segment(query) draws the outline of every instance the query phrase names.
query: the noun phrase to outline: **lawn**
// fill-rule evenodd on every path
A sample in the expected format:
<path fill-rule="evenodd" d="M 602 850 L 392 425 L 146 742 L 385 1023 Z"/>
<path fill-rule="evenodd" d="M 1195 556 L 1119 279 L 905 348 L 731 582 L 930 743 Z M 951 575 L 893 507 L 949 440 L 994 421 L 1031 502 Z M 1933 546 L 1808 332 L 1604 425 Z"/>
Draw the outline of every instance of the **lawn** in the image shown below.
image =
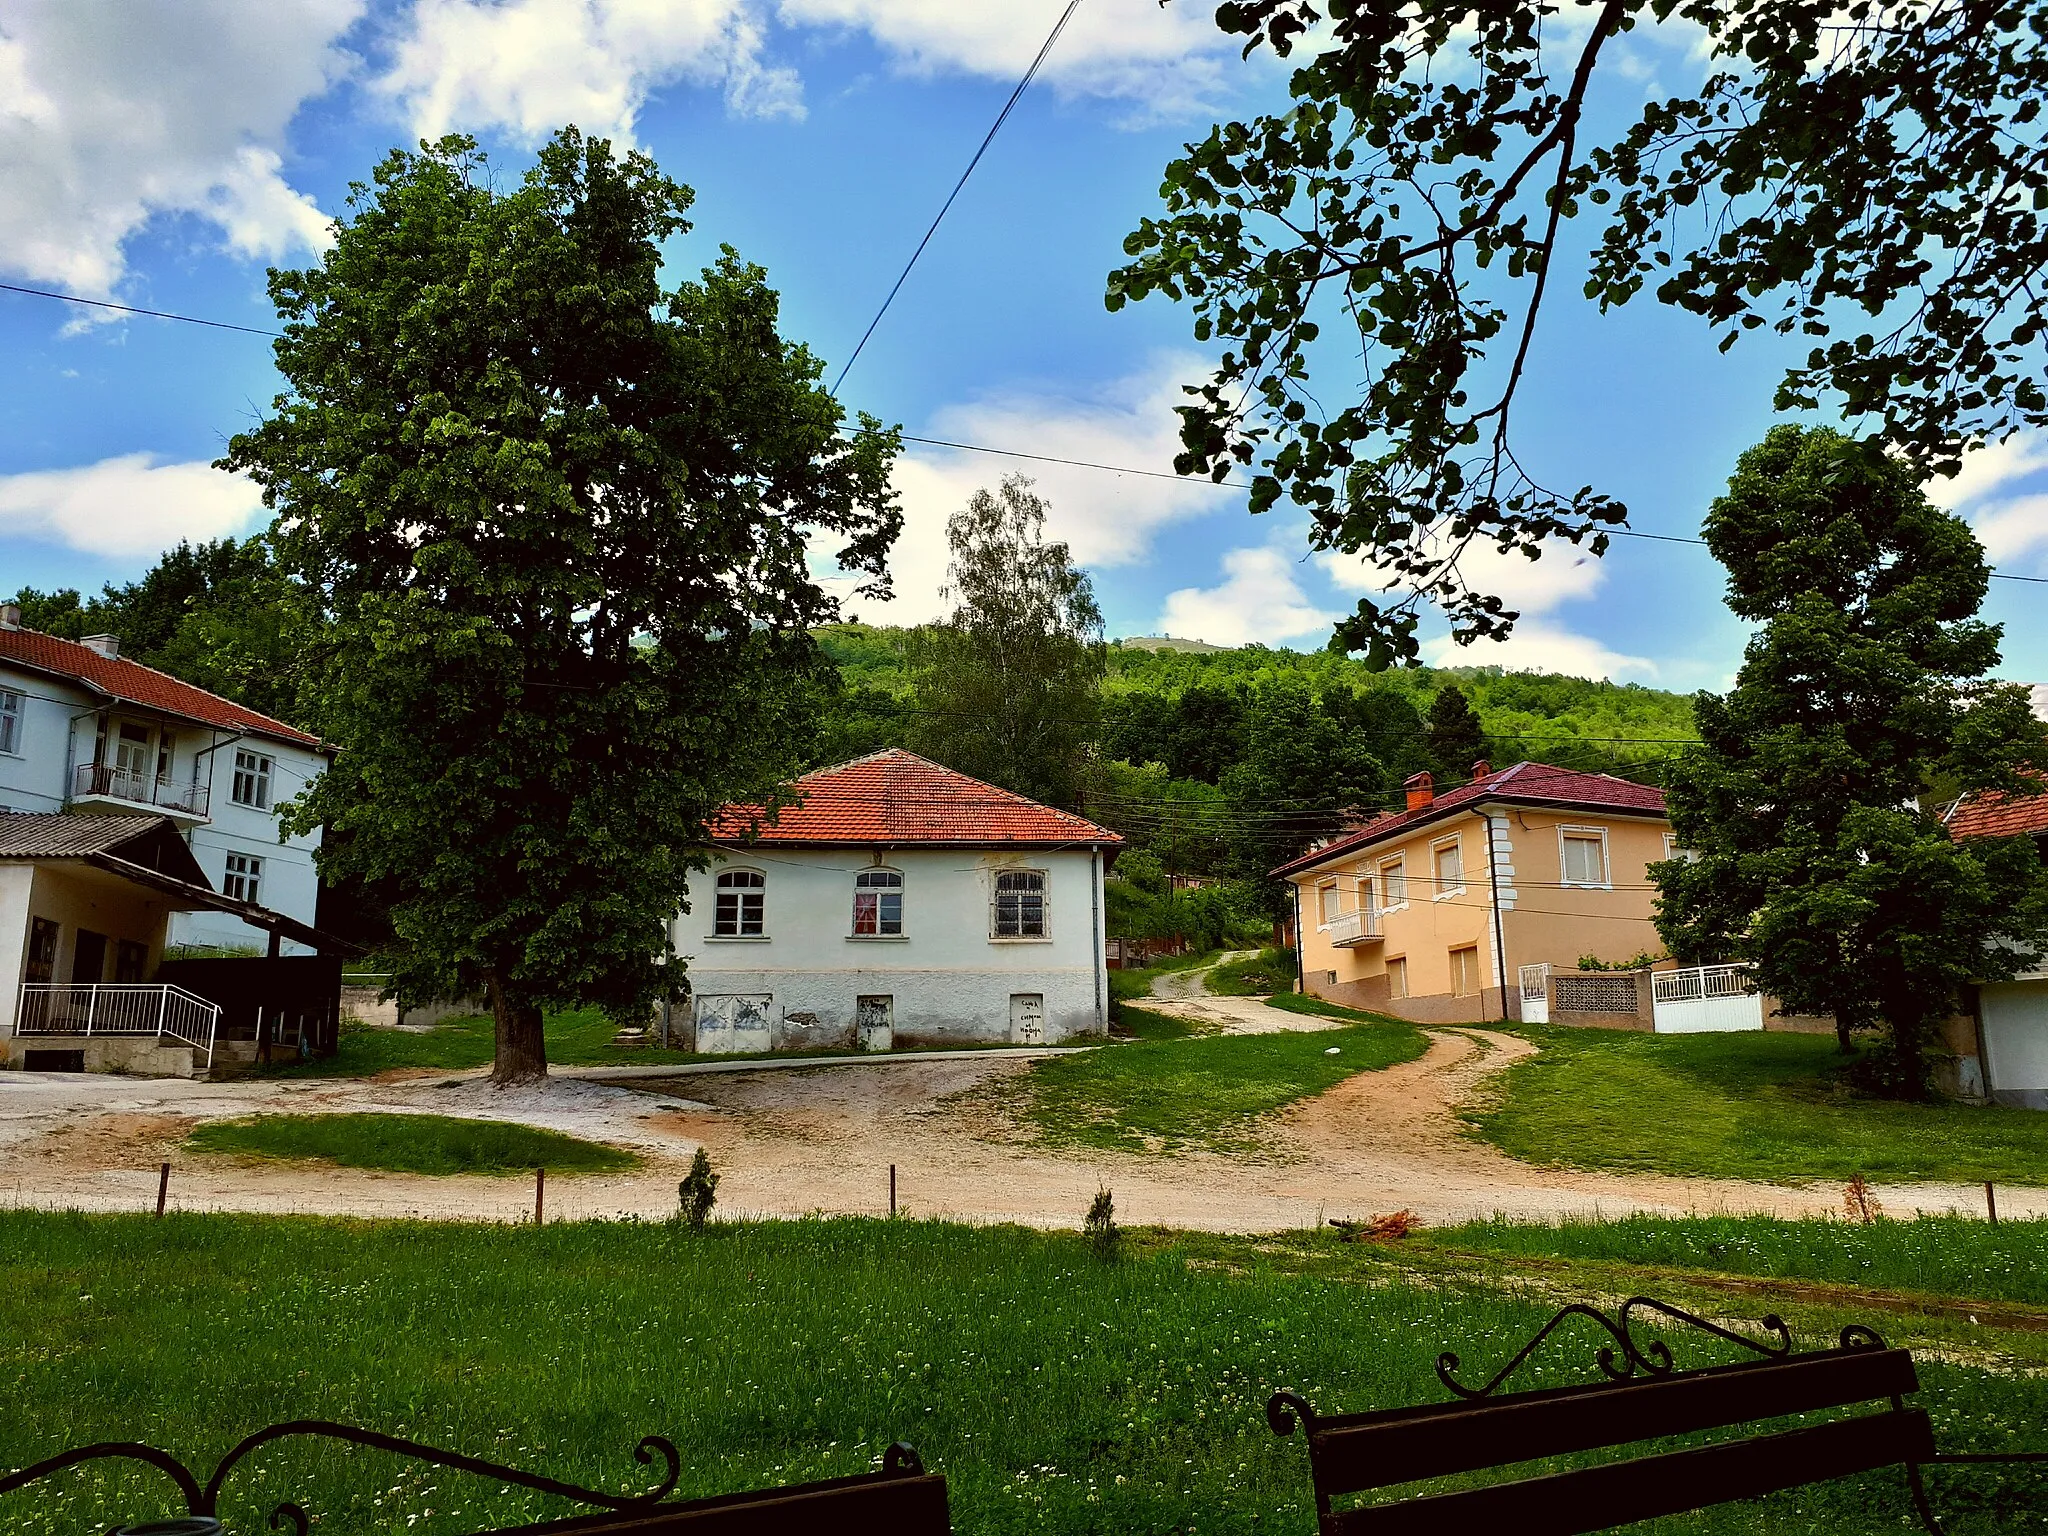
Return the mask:
<path fill-rule="evenodd" d="M 1833 1037 L 1774 1033 L 1659 1036 L 1606 1030 L 1528 1029 L 1542 1051 L 1509 1067 L 1493 1102 L 1468 1116 L 1477 1134 L 1514 1156 L 1538 1164 L 1782 1182 L 1845 1181 L 1859 1172 L 1874 1182 L 1986 1180 L 2048 1186 L 2048 1115 L 2019 1110 L 1894 1103 L 1859 1096 L 1839 1082 Z"/>
<path fill-rule="evenodd" d="M 1322 1092 L 1358 1072 L 1380 1069 L 1419 1057 L 1428 1045 L 1422 1033 L 1405 1024 L 1376 1022 L 1325 1031 L 1223 1036 L 1183 1034 L 1184 1025 L 1126 1006 L 1126 1026 L 1141 1037 L 1129 1044 L 1036 1062 L 1029 1073 L 971 1093 L 994 1096 L 1044 1142 L 1141 1153 L 1186 1150 L 1244 1151 L 1262 1147 L 1260 1119 L 1303 1097 Z"/>
<path fill-rule="evenodd" d="M 1270 1262 L 1257 1241 L 1203 1239 L 1199 1265 L 1171 1233 L 1148 1238 L 1120 1263 L 1099 1264 L 1075 1235 L 873 1219 L 720 1226 L 696 1235 L 676 1224 L 439 1225 L 188 1215 L 160 1220 L 1 1211 L 0 1229 L 11 1267 L 0 1354 L 12 1409 L 0 1422 L 0 1465 L 16 1466 L 94 1439 L 145 1439 L 206 1469 L 243 1432 L 288 1417 L 336 1418 L 613 1489 L 644 1485 L 630 1448 L 651 1431 L 683 1448 L 682 1496 L 866 1470 L 893 1439 L 908 1438 L 950 1483 L 954 1528 L 965 1535 L 1313 1531 L 1302 1444 L 1270 1434 L 1261 1407 L 1273 1388 L 1291 1384 L 1329 1408 L 1357 1410 L 1445 1398 L 1431 1371 L 1437 1349 L 1453 1345 L 1474 1363 L 1503 1360 L 1549 1312 L 1501 1293 L 1316 1276 Z M 257 1531 L 280 1500 L 302 1503 L 326 1531 L 457 1533 L 571 1512 L 561 1501 L 377 1454 L 291 1442 L 264 1450 L 229 1480 L 221 1509 L 232 1531 Z M 1906 1496 L 1898 1477 L 1880 1474 L 1652 1528 L 1717 1536 L 1797 1530 L 1864 1536 L 1900 1529 Z M 1922 1366 L 1922 1397 L 1948 1447 L 2016 1448 L 2048 1415 L 2048 1383 L 1934 1361 Z M 23 1536 L 60 1536 L 174 1513 L 162 1477 L 102 1463 L 9 1498 L 0 1523 Z M 2023 1526 L 2038 1475 L 1945 1474 L 1936 1497 L 1955 1514 L 1957 1485 L 2009 1488 L 2005 1504 L 1960 1509 L 1957 1536 Z M 1582 1379 L 1584 1352 L 1566 1349 L 1537 1360 L 1530 1386 Z"/>
<path fill-rule="evenodd" d="M 516 1173 L 542 1168 L 564 1174 L 618 1171 L 637 1166 L 639 1158 L 621 1149 L 548 1130 L 509 1123 L 419 1114 L 377 1113 L 338 1113 L 309 1115 L 272 1114 L 201 1124 L 191 1134 L 186 1144 L 198 1152 L 248 1157 L 321 1160 L 342 1166 L 432 1175 Z"/>

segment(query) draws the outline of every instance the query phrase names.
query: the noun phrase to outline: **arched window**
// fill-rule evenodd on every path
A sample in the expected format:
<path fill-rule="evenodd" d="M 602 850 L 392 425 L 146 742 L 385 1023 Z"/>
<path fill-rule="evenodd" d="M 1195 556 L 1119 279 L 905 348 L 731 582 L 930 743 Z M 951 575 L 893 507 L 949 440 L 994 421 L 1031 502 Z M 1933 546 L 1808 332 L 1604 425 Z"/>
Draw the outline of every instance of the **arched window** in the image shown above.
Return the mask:
<path fill-rule="evenodd" d="M 852 933 L 857 937 L 886 937 L 902 935 L 902 875 L 896 871 L 871 869 L 857 873 L 854 898 Z"/>
<path fill-rule="evenodd" d="M 765 877 L 761 872 L 749 870 L 732 870 L 718 875 L 715 906 L 714 937 L 759 937 L 764 935 L 764 903 Z"/>
<path fill-rule="evenodd" d="M 992 936 L 996 938 L 1043 938 L 1046 932 L 1045 873 L 1037 870 L 1009 870 L 999 872 L 996 877 L 992 918 Z"/>

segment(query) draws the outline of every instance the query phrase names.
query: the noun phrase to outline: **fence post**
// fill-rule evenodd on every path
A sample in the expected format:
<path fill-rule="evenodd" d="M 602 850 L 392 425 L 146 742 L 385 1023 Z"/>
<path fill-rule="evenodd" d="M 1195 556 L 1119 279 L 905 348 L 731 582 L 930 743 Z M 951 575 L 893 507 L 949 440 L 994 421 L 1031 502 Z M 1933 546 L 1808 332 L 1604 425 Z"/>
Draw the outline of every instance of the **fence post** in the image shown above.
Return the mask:
<path fill-rule="evenodd" d="M 98 992 L 98 984 L 89 984 L 88 1018 L 87 1018 L 85 1034 L 87 1038 L 91 1037 L 93 1030 Z"/>
<path fill-rule="evenodd" d="M 162 988 L 159 995 L 159 1019 L 157 1033 L 160 1039 L 164 1033 L 169 995 L 168 988 Z"/>
<path fill-rule="evenodd" d="M 892 1219 L 897 1213 L 897 1167 L 892 1163 L 889 1167 L 889 1212 Z"/>
<path fill-rule="evenodd" d="M 160 1173 L 155 1212 L 156 1217 L 161 1218 L 165 1212 L 168 1182 L 172 1165 L 167 1161 L 160 1164 Z"/>
<path fill-rule="evenodd" d="M 544 1219 L 544 1202 L 545 1168 L 536 1168 L 535 1197 L 535 1212 L 534 1219 L 537 1227 L 542 1226 Z"/>
<path fill-rule="evenodd" d="M 1988 1180 L 1984 1183 L 1989 1223 L 1993 1226 L 1997 1226 L 1999 1222 L 1996 1204 L 1994 1183 Z"/>

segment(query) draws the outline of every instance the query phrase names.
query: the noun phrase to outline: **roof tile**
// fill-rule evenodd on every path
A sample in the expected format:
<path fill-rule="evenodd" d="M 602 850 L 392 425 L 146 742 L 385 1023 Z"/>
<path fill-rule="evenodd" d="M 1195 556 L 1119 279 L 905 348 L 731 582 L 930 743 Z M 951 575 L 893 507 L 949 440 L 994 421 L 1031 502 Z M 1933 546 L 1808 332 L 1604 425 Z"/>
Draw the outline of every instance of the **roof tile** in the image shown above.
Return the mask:
<path fill-rule="evenodd" d="M 1988 793 L 1969 797 L 1959 802 L 1948 817 L 1948 827 L 1956 838 L 2025 835 L 2048 836 L 2048 792 L 2032 796 L 2009 796 L 1997 793 Z M 2030 774 L 2048 784 L 2048 774 Z"/>
<path fill-rule="evenodd" d="M 318 738 L 130 659 L 104 656 L 81 644 L 31 629 L 0 629 L 0 662 L 11 662 L 45 673 L 77 680 L 120 701 L 151 708 L 229 730 L 245 730 L 309 746 L 319 746 Z"/>

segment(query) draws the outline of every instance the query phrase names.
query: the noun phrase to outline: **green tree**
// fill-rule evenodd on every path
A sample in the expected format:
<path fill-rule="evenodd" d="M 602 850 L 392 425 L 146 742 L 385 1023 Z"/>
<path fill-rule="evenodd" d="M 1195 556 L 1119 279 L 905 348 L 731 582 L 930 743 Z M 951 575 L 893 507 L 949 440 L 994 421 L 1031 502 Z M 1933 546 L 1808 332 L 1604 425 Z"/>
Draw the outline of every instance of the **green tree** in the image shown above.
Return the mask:
<path fill-rule="evenodd" d="M 1626 509 L 1593 488 L 1551 489 L 1523 471 L 1509 426 L 1547 292 L 1568 277 L 1552 263 L 1590 245 L 1584 292 L 1605 309 L 1643 290 L 1711 325 L 1726 346 L 1753 328 L 1813 339 L 1776 393 L 1781 409 L 1835 402 L 1926 471 L 1954 466 L 1964 445 L 2048 421 L 2041 379 L 2048 328 L 2048 0 L 1841 6 L 1834 0 L 1601 0 L 1568 28 L 1544 0 L 1369 5 L 1356 0 L 1229 0 L 1215 11 L 1221 29 L 1283 56 L 1308 44 L 1282 110 L 1218 127 L 1165 170 L 1163 217 L 1145 219 L 1124 244 L 1131 261 L 1108 278 L 1109 307 L 1157 293 L 1192 303 L 1196 339 L 1220 350 L 1215 373 L 1183 408 L 1180 471 L 1218 478 L 1253 464 L 1253 512 L 1289 498 L 1311 513 L 1315 547 L 1367 552 L 1408 597 L 1362 603 L 1338 633 L 1380 664 L 1417 655 L 1418 594 L 1441 604 L 1462 636 L 1502 634 L 1518 615 L 1459 576 L 1458 559 L 1475 537 L 1535 555 L 1546 538 L 1586 542 L 1597 555 Z M 1684 94 L 1642 102 L 1638 26 L 1676 33 L 1658 71 L 1697 70 Z M 1617 139 L 1591 143 L 1594 105 L 1637 118 Z M 1596 226 L 1559 244 L 1563 220 L 1583 217 Z M 1325 324 L 1350 333 L 1317 351 Z"/>
<path fill-rule="evenodd" d="M 899 520 L 887 483 L 897 439 L 871 420 L 849 441 L 811 353 L 779 336 L 776 294 L 727 247 L 698 280 L 663 288 L 661 243 L 685 231 L 689 189 L 571 128 L 555 136 L 515 187 L 497 189 L 472 141 L 457 137 L 389 157 L 358 187 L 319 267 L 271 273 L 270 291 L 287 326 L 276 360 L 290 387 L 266 422 L 233 440 L 221 466 L 251 474 L 278 515 L 271 535 L 284 569 L 315 592 L 326 626 L 321 665 L 307 687 L 309 722 L 346 750 L 289 812 L 290 825 L 336 827 L 324 872 L 390 892 L 399 985 L 412 995 L 487 994 L 496 1019 L 495 1081 L 513 1083 L 545 1073 L 542 1009 L 587 1004 L 636 1020 L 670 982 L 668 929 L 703 851 L 706 821 L 724 802 L 767 795 L 799 757 L 816 712 L 821 661 L 808 629 L 836 616 L 807 563 L 819 532 L 841 538 L 840 565 L 879 581 Z"/>
<path fill-rule="evenodd" d="M 1044 538 L 1047 505 L 1023 476 L 1009 476 L 995 492 L 979 489 L 947 525 L 952 556 L 945 596 L 955 604 L 949 618 L 922 631 L 914 644 L 916 739 L 922 752 L 960 771 L 1041 801 L 1064 806 L 1076 805 L 1098 714 L 1097 690 L 1106 669 L 1101 617 L 1088 576 L 1073 565 L 1067 544 Z"/>
<path fill-rule="evenodd" d="M 2015 975 L 2048 940 L 2048 879 L 2027 839 L 1956 842 L 1920 798 L 1936 778 L 1968 790 L 2028 791 L 2022 767 L 2048 763 L 2048 734 L 2030 712 L 2026 688 L 1984 679 L 1998 660 L 1999 629 L 1976 618 L 1988 579 L 1982 550 L 1966 525 L 1927 500 L 1910 469 L 1876 444 L 1784 425 L 1747 453 L 1705 522 L 1706 541 L 1729 571 L 1728 605 L 1758 625 L 1731 693 L 1695 700 L 1703 746 L 1671 763 L 1667 792 L 1675 835 L 1691 857 L 1658 864 L 1660 934 L 1677 956 L 1751 962 L 1758 986 L 1794 1012 L 1834 1015 L 1846 1051 L 1852 1029 L 1885 1026 L 1889 1048 L 1873 1059 L 1875 1081 L 1906 1097 L 1926 1092 L 1930 1043 L 1967 981 Z"/>
<path fill-rule="evenodd" d="M 1305 850 L 1313 839 L 1334 834 L 1350 821 L 1374 811 L 1389 788 L 1383 768 L 1358 739 L 1321 707 L 1304 681 L 1280 675 L 1258 686 L 1248 703 L 1246 756 L 1224 773 L 1222 787 L 1231 804 L 1233 864 L 1243 878 L 1264 880 L 1270 869 Z M 1267 882 L 1274 903 L 1282 895 Z"/>
<path fill-rule="evenodd" d="M 1448 683 L 1432 698 L 1425 733 L 1425 742 L 1439 774 L 1461 780 L 1469 776 L 1475 763 L 1488 755 L 1489 745 L 1479 718 L 1462 689 L 1456 683 Z"/>

